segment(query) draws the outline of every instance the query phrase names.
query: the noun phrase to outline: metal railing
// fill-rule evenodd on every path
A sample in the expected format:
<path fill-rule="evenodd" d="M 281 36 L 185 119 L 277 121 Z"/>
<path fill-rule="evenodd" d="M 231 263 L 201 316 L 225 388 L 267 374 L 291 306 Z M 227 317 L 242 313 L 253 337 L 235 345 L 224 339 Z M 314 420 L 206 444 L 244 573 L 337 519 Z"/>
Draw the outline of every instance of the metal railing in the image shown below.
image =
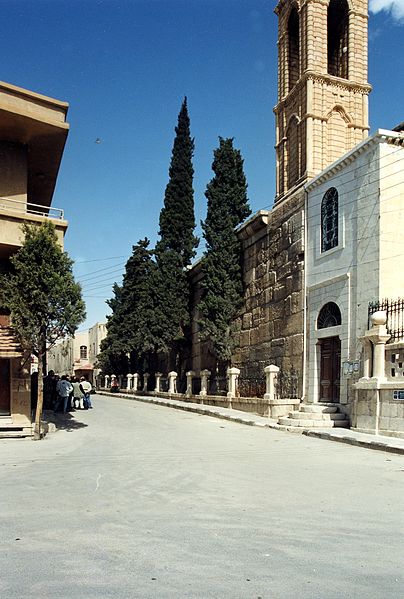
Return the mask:
<path fill-rule="evenodd" d="M 60 220 L 64 220 L 64 212 L 62 209 L 34 204 L 30 202 L 10 198 L 0 197 L 0 211 L 6 210 L 7 211 L 19 214 L 31 214 L 43 217 Z"/>
<path fill-rule="evenodd" d="M 299 372 L 292 366 L 289 371 L 285 370 L 280 370 L 275 380 L 275 395 L 277 399 L 298 399 L 298 394 Z"/>
<path fill-rule="evenodd" d="M 238 393 L 240 397 L 258 397 L 262 398 L 266 391 L 266 385 L 265 380 L 263 376 L 241 376 L 238 380 Z"/>
<path fill-rule="evenodd" d="M 404 299 L 399 298 L 395 300 L 384 299 L 380 301 L 370 302 L 368 308 L 368 329 L 370 326 L 370 316 L 377 311 L 385 311 L 387 316 L 386 328 L 391 337 L 390 341 L 392 342 L 404 339 Z"/>

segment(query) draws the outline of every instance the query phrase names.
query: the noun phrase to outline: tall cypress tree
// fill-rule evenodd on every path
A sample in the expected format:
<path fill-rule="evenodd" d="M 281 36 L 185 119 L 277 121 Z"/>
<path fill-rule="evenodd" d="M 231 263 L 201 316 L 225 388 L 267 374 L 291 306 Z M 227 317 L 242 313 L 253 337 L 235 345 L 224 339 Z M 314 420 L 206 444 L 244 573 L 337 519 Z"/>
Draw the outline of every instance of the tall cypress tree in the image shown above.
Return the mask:
<path fill-rule="evenodd" d="M 195 223 L 193 189 L 193 177 L 194 171 L 192 163 L 194 148 L 194 142 L 190 134 L 190 122 L 187 105 L 187 98 L 185 97 L 178 116 L 178 123 L 175 129 L 175 135 L 169 172 L 169 181 L 166 187 L 164 201 L 164 206 L 160 212 L 159 229 L 160 240 L 156 247 L 156 252 L 161 253 L 167 250 L 174 250 L 181 258 L 183 267 L 187 267 L 195 255 L 195 249 L 198 244 L 198 240 L 194 235 Z"/>
<path fill-rule="evenodd" d="M 199 323 L 201 339 L 210 341 L 212 350 L 218 362 L 230 364 L 234 342 L 233 323 L 243 299 L 243 290 L 241 260 L 241 247 L 235 229 L 241 222 L 251 214 L 247 196 L 247 184 L 243 168 L 243 161 L 240 151 L 234 148 L 232 138 L 219 138 L 219 146 L 214 152 L 214 160 L 212 166 L 214 176 L 207 186 L 205 194 L 208 203 L 206 219 L 202 225 L 206 242 L 206 251 L 204 256 L 202 269 L 203 273 L 202 285 L 204 292 L 202 300 L 198 306 L 200 317 Z"/>
<path fill-rule="evenodd" d="M 198 240 L 194 234 L 195 224 L 193 190 L 193 167 L 192 162 L 194 147 L 194 142 L 190 134 L 190 122 L 186 97 L 182 104 L 178 118 L 169 171 L 169 180 L 165 192 L 164 205 L 160 213 L 159 230 L 160 239 L 156 245 L 155 253 L 157 266 L 155 277 L 155 311 L 157 316 L 156 323 L 156 337 L 160 337 L 161 345 L 171 357 L 170 367 L 178 367 L 186 340 L 186 330 L 190 322 L 189 297 L 190 293 L 187 269 L 194 255 Z"/>

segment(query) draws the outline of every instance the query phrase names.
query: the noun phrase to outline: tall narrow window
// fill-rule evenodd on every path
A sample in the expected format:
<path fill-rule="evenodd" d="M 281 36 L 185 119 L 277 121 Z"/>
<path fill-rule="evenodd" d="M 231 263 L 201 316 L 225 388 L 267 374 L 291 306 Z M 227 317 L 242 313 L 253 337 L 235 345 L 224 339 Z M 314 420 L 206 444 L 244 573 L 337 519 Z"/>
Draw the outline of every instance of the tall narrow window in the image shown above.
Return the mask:
<path fill-rule="evenodd" d="M 328 24 L 327 28 L 328 32 L 328 73 L 341 78 L 348 79 L 348 55 L 349 23 L 348 6 L 346 0 L 330 0 L 328 11 Z"/>
<path fill-rule="evenodd" d="M 291 11 L 288 22 L 288 68 L 289 92 L 299 79 L 300 69 L 300 63 L 299 56 L 300 58 L 299 35 L 299 16 L 295 7 Z"/>
<path fill-rule="evenodd" d="M 338 245 L 338 191 L 333 187 L 328 189 L 322 200 L 321 207 L 321 251 L 324 252 Z"/>
<path fill-rule="evenodd" d="M 80 359 L 87 359 L 87 346 L 83 345 L 84 346 L 80 346 Z"/>

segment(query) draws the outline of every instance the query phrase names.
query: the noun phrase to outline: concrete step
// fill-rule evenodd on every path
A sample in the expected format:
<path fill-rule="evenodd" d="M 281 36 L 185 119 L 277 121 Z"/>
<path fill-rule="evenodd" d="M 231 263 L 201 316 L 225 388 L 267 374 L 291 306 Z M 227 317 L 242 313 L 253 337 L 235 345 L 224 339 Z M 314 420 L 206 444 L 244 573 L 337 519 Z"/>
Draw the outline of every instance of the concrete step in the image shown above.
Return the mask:
<path fill-rule="evenodd" d="M 285 417 L 281 417 L 278 421 L 280 425 L 287 426 L 297 427 L 302 428 L 329 428 L 338 427 L 349 428 L 349 421 L 344 419 L 345 420 L 322 420 L 308 419 L 301 418 L 301 419 Z"/>
<path fill-rule="evenodd" d="M 334 413 L 338 412 L 338 406 L 334 405 L 311 404 L 302 404 L 300 407 L 300 411 L 306 413 Z"/>
<path fill-rule="evenodd" d="M 322 420 L 326 421 L 335 420 L 345 420 L 346 418 L 345 414 L 334 412 L 332 413 L 314 412 L 309 413 L 307 412 L 291 411 L 288 416 L 289 418 L 298 419 L 303 419 Z"/>

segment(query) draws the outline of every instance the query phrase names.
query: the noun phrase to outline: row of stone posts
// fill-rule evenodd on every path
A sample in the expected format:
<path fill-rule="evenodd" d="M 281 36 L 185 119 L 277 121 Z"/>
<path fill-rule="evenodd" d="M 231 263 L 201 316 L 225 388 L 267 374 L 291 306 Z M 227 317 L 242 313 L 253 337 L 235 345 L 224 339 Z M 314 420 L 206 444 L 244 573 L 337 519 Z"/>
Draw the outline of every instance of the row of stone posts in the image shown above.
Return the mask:
<path fill-rule="evenodd" d="M 276 393 L 276 380 L 279 369 L 276 365 L 268 365 L 264 370 L 266 381 L 266 392 L 263 399 L 271 400 L 275 399 Z M 237 367 L 227 368 L 228 390 L 227 395 L 228 399 L 236 398 L 238 392 L 238 382 L 240 371 Z M 208 395 L 208 386 L 211 375 L 211 371 L 205 369 L 200 372 L 201 384 L 199 395 L 203 397 Z M 141 376 L 137 373 L 127 375 L 126 391 L 135 391 L 139 390 L 139 381 Z M 104 380 L 104 388 L 117 386 L 122 389 L 123 377 L 116 377 L 116 375 L 105 375 Z M 168 393 L 173 394 L 177 394 L 177 374 L 174 370 L 168 373 Z M 192 386 L 193 379 L 197 374 L 193 371 L 187 371 L 186 376 L 187 383 L 185 396 L 189 397 L 193 395 Z M 161 383 L 162 373 L 158 372 L 155 375 L 155 387 L 154 392 L 161 393 Z M 141 390 L 145 392 L 148 390 L 149 373 L 143 373 L 143 384 Z"/>

